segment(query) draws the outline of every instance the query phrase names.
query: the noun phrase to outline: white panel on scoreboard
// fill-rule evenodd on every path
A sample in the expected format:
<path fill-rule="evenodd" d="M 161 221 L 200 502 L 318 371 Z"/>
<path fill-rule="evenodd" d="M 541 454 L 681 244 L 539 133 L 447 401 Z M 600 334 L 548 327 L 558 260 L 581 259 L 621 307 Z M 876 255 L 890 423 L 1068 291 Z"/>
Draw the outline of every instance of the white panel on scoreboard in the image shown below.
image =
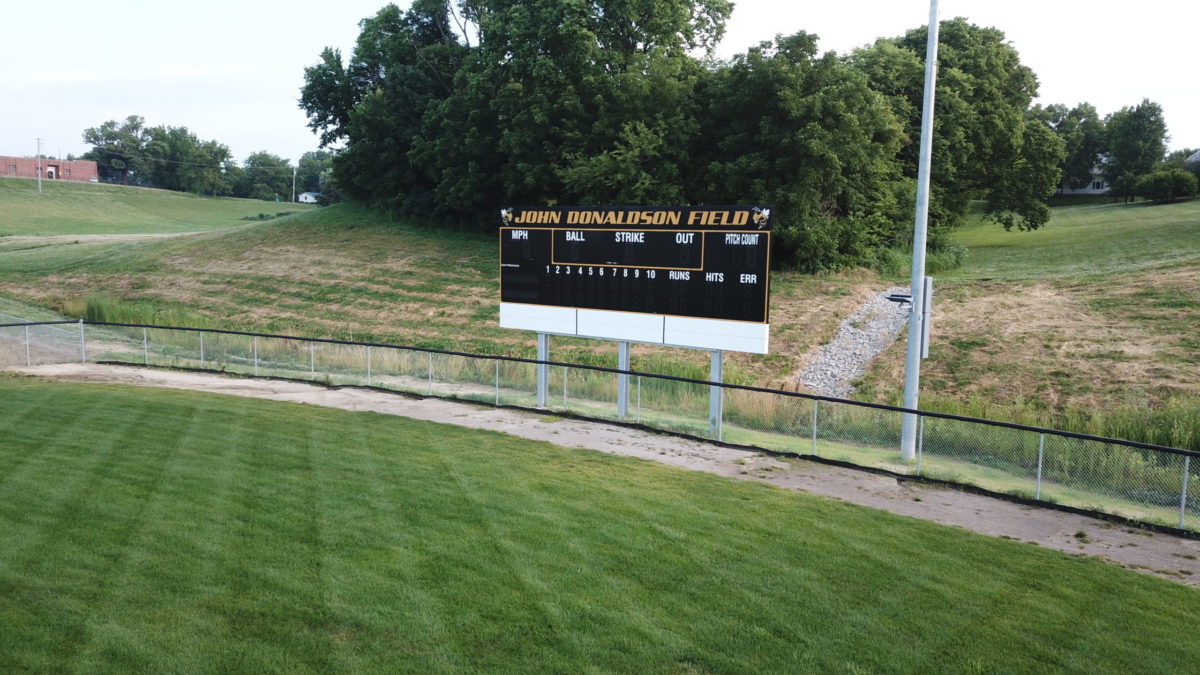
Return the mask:
<path fill-rule="evenodd" d="M 685 317 L 666 316 L 665 320 L 664 333 L 664 343 L 669 345 L 708 349 L 716 349 L 764 354 L 768 353 L 769 324 Z"/>
<path fill-rule="evenodd" d="M 770 325 L 724 320 L 654 315 L 508 303 L 500 303 L 500 327 L 570 336 L 627 341 L 711 350 L 715 349 L 766 354 L 768 350 Z"/>
<path fill-rule="evenodd" d="M 501 302 L 500 307 L 500 327 L 507 328 L 529 330 L 540 332 L 573 335 L 577 333 L 576 311 L 574 308 Z"/>
<path fill-rule="evenodd" d="M 577 329 L 578 335 L 605 339 L 662 344 L 664 337 L 664 317 L 660 315 L 594 310 L 578 309 Z"/>

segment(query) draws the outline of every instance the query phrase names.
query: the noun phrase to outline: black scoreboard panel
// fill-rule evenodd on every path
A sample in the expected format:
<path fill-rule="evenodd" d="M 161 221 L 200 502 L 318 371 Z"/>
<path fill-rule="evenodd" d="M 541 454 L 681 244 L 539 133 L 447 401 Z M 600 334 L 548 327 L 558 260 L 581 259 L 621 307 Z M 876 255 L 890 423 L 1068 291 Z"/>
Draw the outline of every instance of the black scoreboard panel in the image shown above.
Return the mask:
<path fill-rule="evenodd" d="M 610 207 L 506 210 L 500 233 L 502 302 L 768 323 L 769 317 L 769 209 L 746 207 L 706 207 L 651 209 Z"/>

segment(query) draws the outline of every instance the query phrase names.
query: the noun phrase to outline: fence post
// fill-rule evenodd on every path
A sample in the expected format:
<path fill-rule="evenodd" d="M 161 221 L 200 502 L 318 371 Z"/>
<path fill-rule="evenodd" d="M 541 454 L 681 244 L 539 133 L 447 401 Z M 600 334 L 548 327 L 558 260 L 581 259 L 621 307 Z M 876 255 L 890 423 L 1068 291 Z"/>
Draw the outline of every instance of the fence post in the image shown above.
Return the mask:
<path fill-rule="evenodd" d="M 311 341 L 309 342 L 310 360 L 310 376 L 315 377 L 315 343 Z"/>
<path fill-rule="evenodd" d="M 1185 455 L 1180 505 L 1179 529 L 1184 529 L 1187 501 L 1189 472 L 1190 468 L 1190 455 Z"/>
<path fill-rule="evenodd" d="M 568 392 L 569 372 L 569 368 L 563 366 L 563 405 L 564 409 L 568 409 Z"/>
<path fill-rule="evenodd" d="M 80 362 L 85 364 L 86 360 L 85 340 L 84 325 L 84 321 L 81 317 L 79 321 L 80 341 Z"/>
<path fill-rule="evenodd" d="M 818 454 L 817 448 L 818 430 L 818 410 L 820 401 L 817 399 L 812 399 L 813 406 L 812 419 L 812 454 L 816 457 Z"/>
<path fill-rule="evenodd" d="M 1045 440 L 1045 434 L 1041 433 L 1039 436 L 1039 440 L 1037 466 L 1035 500 L 1040 500 L 1041 482 L 1043 467 L 1044 444 Z"/>
<path fill-rule="evenodd" d="M 253 347 L 254 369 L 254 375 L 258 377 L 259 371 L 258 346 L 258 337 L 254 335 L 253 340 Z"/>
<path fill-rule="evenodd" d="M 536 408 L 547 408 L 549 404 L 549 366 L 544 363 L 539 363 L 536 367 Z M 537 358 L 539 362 L 549 361 L 549 335 L 540 331 L 537 335 Z"/>
<path fill-rule="evenodd" d="M 143 345 L 144 361 L 144 365 L 148 365 L 148 332 L 147 328 L 143 327 Z"/>
<path fill-rule="evenodd" d="M 925 418 L 924 416 L 920 416 L 918 420 L 917 445 L 917 468 L 916 475 L 920 476 L 922 471 L 923 455 L 923 434 Z"/>
<path fill-rule="evenodd" d="M 641 423 L 641 377 L 639 374 L 637 377 L 637 382 L 636 405 L 637 415 L 636 419 L 639 424 Z"/>
<path fill-rule="evenodd" d="M 432 396 L 433 386 L 433 352 L 427 352 L 428 360 L 428 395 Z"/>
<path fill-rule="evenodd" d="M 31 365 L 30 346 L 29 326 L 25 326 L 24 328 L 25 348 L 27 367 Z"/>
<path fill-rule="evenodd" d="M 368 344 L 367 349 L 367 386 L 372 386 L 372 348 Z"/>
<path fill-rule="evenodd" d="M 713 384 L 709 389 L 710 406 L 709 417 L 709 434 L 716 437 L 718 441 L 723 441 L 723 387 Z M 712 350 L 710 360 L 710 382 L 723 382 L 723 350 Z"/>
<path fill-rule="evenodd" d="M 496 360 L 494 363 L 495 367 L 495 403 L 498 407 L 500 400 L 500 361 Z"/>
<path fill-rule="evenodd" d="M 619 418 L 624 419 L 628 416 L 629 382 L 629 375 L 624 373 L 617 375 L 617 414 Z M 630 370 L 630 342 L 621 340 L 618 344 L 618 369 L 626 371 Z"/>
<path fill-rule="evenodd" d="M 205 364 L 204 341 L 204 332 L 201 331 L 199 334 L 199 341 L 200 363 L 201 367 L 203 368 Z"/>

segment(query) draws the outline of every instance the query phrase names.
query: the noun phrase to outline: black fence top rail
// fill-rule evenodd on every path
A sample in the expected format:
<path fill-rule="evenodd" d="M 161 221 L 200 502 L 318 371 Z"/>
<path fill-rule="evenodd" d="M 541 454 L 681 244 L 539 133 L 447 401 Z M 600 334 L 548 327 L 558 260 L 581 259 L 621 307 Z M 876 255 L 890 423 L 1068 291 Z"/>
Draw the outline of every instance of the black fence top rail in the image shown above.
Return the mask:
<path fill-rule="evenodd" d="M 76 320 L 44 321 L 0 324 L 0 328 L 66 324 L 206 333 L 318 343 L 395 349 L 476 359 L 522 363 L 581 369 L 623 375 L 628 375 L 775 395 L 911 414 L 931 418 L 951 420 L 1129 447 L 1200 458 L 1200 451 L 1196 451 L 1135 441 L 1112 438 L 987 419 L 912 409 L 896 406 L 746 385 L 714 382 L 692 378 L 581 364 L 498 355 L 487 355 L 413 346 L 383 343 L 297 336 L 222 329 L 169 326 L 149 324 Z"/>

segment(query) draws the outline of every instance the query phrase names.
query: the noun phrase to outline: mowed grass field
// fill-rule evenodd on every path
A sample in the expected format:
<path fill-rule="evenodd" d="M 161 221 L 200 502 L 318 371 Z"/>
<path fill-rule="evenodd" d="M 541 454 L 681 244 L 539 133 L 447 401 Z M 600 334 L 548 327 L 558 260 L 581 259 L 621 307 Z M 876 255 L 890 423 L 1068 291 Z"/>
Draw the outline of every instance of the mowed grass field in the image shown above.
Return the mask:
<path fill-rule="evenodd" d="M 1078 277 L 1093 278 L 1200 260 L 1200 199 L 1159 206 L 1149 202 L 1122 204 L 1105 201 L 1054 208 L 1051 222 L 1044 228 L 1031 232 L 1007 231 L 1000 227 L 977 219 L 955 234 L 955 239 L 970 250 L 967 265 L 945 276 L 955 279 L 990 279 L 1017 280 Z"/>
<path fill-rule="evenodd" d="M 0 236 L 119 234 L 162 234 L 205 231 L 245 224 L 245 218 L 257 218 L 261 213 L 273 216 L 280 211 L 300 212 L 316 208 L 308 204 L 267 202 L 257 200 L 205 197 L 186 193 L 111 185 L 62 181 L 43 181 L 41 194 L 36 180 L 3 178 L 0 183 Z"/>
<path fill-rule="evenodd" d="M 1186 636 L 1200 618 L 1199 591 L 1097 562 L 809 496 L 628 459 L 388 416 L 174 391 L 53 383 L 5 376 L 0 387 L 0 542 L 0 671 L 146 672 L 925 672 L 1187 672 L 1200 662 L 1200 642 Z"/>

